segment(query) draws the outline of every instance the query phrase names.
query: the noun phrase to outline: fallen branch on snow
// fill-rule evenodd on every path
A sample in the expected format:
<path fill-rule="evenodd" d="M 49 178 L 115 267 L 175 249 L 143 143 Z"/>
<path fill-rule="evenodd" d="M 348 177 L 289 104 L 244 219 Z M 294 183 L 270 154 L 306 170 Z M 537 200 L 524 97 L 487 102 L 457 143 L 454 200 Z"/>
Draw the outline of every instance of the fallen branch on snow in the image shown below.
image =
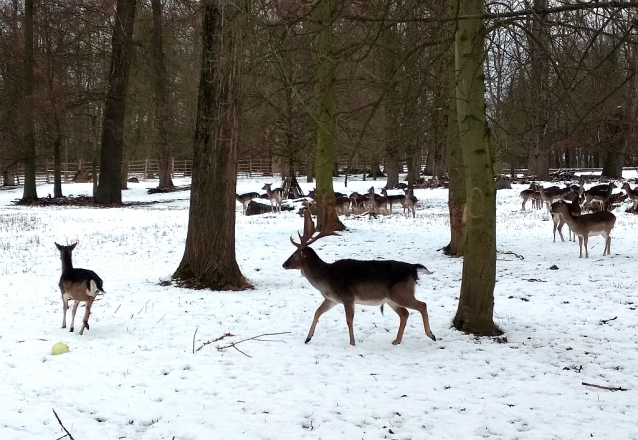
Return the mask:
<path fill-rule="evenodd" d="M 58 438 L 57 440 L 59 440 L 63 438 L 68 436 L 70 440 L 74 440 L 74 438 L 71 434 L 65 427 L 57 414 L 53 408 L 52 410 L 53 412 L 60 425 L 62 428 L 66 433 L 64 436 Z"/>
<path fill-rule="evenodd" d="M 198 328 L 197 328 L 194 334 L 193 339 L 193 354 L 197 351 L 199 351 L 204 347 L 227 337 L 231 337 L 236 335 L 229 333 L 224 334 L 221 336 L 212 340 L 205 342 L 199 347 L 195 351 L 195 337 L 198 330 Z"/>
<path fill-rule="evenodd" d="M 249 338 L 244 339 L 230 344 L 225 346 L 217 347 L 218 351 L 228 348 L 233 348 L 248 357 L 252 358 L 251 356 L 240 350 L 236 346 L 236 345 L 249 340 L 255 340 L 263 342 L 271 341 L 273 340 L 269 340 L 257 339 L 266 336 L 270 336 L 288 334 L 292 332 L 279 332 L 277 333 L 268 333 L 259 335 Z"/>
<path fill-rule="evenodd" d="M 610 387 L 582 382 L 582 385 L 601 389 L 612 391 L 627 391 L 629 390 L 621 387 Z"/>

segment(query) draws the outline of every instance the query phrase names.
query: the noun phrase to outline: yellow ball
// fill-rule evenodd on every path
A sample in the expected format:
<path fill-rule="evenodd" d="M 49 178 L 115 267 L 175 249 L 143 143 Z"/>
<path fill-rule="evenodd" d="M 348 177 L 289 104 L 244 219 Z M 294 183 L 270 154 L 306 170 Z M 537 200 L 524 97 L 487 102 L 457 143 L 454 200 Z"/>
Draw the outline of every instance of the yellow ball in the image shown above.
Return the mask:
<path fill-rule="evenodd" d="M 52 355 L 57 355 L 69 352 L 69 348 L 68 345 L 62 342 L 57 342 L 59 343 L 54 344 L 51 351 Z"/>

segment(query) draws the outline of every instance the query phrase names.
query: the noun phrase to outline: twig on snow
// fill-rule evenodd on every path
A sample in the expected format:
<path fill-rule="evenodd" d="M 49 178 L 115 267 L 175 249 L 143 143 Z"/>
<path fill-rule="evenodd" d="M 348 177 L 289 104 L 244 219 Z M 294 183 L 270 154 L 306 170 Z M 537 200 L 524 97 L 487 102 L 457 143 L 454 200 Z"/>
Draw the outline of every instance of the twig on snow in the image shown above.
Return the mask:
<path fill-rule="evenodd" d="M 52 409 L 53 412 L 60 425 L 62 428 L 66 433 L 67 434 L 63 436 L 58 438 L 57 440 L 68 436 L 70 440 L 74 440 L 74 438 L 71 434 L 65 427 L 61 421 L 59 417 L 54 409 Z"/>
<path fill-rule="evenodd" d="M 198 347 L 196 351 L 194 347 L 195 341 L 195 336 L 194 334 L 193 341 L 193 354 L 197 351 L 199 351 L 204 347 L 227 337 L 231 337 L 236 336 L 230 333 L 226 333 L 219 337 L 209 341 L 205 342 L 199 347 Z M 195 334 L 198 333 L 196 329 Z"/>
<path fill-rule="evenodd" d="M 582 385 L 601 389 L 612 391 L 627 391 L 629 390 L 621 387 L 610 387 L 599 385 L 583 382 L 582 381 Z"/>
<path fill-rule="evenodd" d="M 615 320 L 619 317 L 616 316 L 616 317 L 610 319 L 602 320 L 598 323 L 601 324 L 606 324 L 611 321 Z"/>
<path fill-rule="evenodd" d="M 225 346 L 217 347 L 218 351 L 228 348 L 233 348 L 248 357 L 253 358 L 237 348 L 236 345 L 246 341 L 253 340 L 264 342 L 271 341 L 269 340 L 257 339 L 266 336 L 270 336 L 288 334 L 292 332 L 280 332 L 276 333 L 268 333 L 255 336 L 238 341 Z"/>

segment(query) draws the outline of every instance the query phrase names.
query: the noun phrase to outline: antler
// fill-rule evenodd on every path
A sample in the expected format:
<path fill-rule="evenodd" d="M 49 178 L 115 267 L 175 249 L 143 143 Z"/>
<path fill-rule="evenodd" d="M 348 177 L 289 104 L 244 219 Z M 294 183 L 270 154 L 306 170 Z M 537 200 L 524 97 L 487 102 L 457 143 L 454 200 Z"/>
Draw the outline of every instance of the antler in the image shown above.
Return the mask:
<path fill-rule="evenodd" d="M 313 237 L 316 231 L 316 228 L 311 216 L 310 210 L 307 207 L 304 211 L 304 231 L 303 236 L 298 233 L 300 239 L 300 243 L 296 243 L 291 236 L 290 241 L 298 248 L 306 247 L 313 243 L 320 238 L 330 235 L 337 235 L 331 227 L 332 225 L 329 219 L 329 215 L 325 215 L 321 231 L 317 235 Z"/>

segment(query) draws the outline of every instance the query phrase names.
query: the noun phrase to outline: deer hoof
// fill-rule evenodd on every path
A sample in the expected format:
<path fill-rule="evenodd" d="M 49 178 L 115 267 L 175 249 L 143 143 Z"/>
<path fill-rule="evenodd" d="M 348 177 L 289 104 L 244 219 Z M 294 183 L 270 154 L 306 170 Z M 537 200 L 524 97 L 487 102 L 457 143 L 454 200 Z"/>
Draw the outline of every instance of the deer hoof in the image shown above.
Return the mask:
<path fill-rule="evenodd" d="M 432 334 L 430 337 L 433 341 L 436 341 L 436 339 L 435 335 Z"/>
<path fill-rule="evenodd" d="M 311 338 L 312 337 L 308 337 L 307 339 L 306 337 L 305 344 L 306 344 L 310 342 Z"/>

